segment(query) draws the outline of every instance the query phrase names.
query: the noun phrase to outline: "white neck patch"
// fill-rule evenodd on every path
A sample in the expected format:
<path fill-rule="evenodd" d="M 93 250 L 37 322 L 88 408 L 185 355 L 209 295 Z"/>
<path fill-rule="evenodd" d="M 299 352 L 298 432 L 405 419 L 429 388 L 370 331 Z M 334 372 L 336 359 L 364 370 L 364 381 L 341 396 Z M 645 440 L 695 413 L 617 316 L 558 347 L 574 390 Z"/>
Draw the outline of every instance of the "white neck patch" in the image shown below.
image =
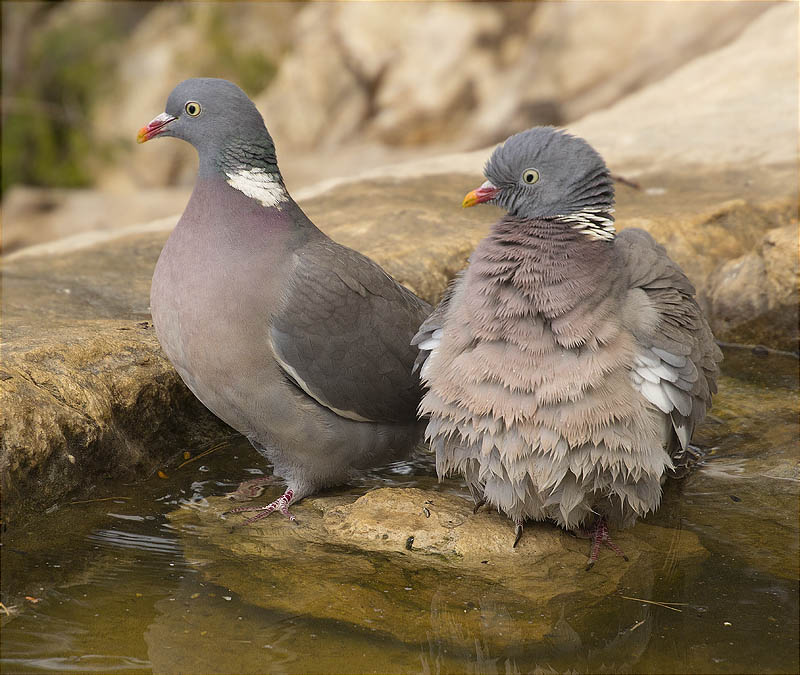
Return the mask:
<path fill-rule="evenodd" d="M 280 180 L 275 174 L 268 172 L 263 168 L 256 167 L 251 169 L 226 170 L 227 183 L 233 187 L 266 207 L 273 207 L 281 209 L 281 204 L 288 201 L 288 194 Z"/>
<path fill-rule="evenodd" d="M 592 240 L 604 240 L 609 241 L 614 239 L 616 232 L 614 225 L 614 221 L 607 215 L 613 213 L 614 209 L 602 209 L 588 208 L 580 212 L 572 214 L 556 216 L 556 221 L 569 223 L 573 229 L 581 231 Z"/>

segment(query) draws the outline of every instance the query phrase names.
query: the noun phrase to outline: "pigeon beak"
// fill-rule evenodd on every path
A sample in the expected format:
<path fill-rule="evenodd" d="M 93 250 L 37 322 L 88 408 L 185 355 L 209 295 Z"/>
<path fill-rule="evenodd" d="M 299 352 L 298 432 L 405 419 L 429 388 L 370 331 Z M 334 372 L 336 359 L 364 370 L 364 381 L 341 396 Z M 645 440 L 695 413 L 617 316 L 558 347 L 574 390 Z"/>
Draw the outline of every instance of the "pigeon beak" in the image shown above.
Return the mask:
<path fill-rule="evenodd" d="M 477 204 L 488 202 L 494 198 L 499 190 L 496 186 L 493 185 L 490 181 L 486 181 L 478 188 L 468 193 L 464 198 L 462 205 L 463 208 L 471 207 Z"/>
<path fill-rule="evenodd" d="M 140 129 L 137 135 L 137 143 L 143 143 L 165 132 L 167 125 L 177 119 L 165 112 L 157 116 L 149 123 Z"/>

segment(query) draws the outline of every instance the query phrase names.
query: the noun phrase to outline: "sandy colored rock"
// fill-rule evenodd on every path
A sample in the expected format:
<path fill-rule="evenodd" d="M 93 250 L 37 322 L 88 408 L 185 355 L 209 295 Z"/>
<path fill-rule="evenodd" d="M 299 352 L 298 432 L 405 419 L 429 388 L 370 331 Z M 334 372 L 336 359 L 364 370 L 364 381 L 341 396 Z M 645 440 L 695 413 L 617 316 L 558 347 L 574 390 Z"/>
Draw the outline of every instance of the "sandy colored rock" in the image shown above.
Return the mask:
<path fill-rule="evenodd" d="M 299 525 L 282 519 L 264 519 L 245 528 L 234 526 L 242 515 L 221 516 L 232 502 L 219 498 L 171 513 L 169 522 L 181 532 L 188 559 L 195 561 L 205 578 L 242 595 L 256 605 L 327 619 L 344 620 L 367 629 L 388 633 L 405 642 L 425 641 L 429 626 L 418 619 L 439 604 L 443 612 L 466 607 L 459 629 L 468 634 L 480 633 L 481 624 L 493 625 L 535 600 L 542 613 L 526 622 L 513 621 L 513 631 L 494 634 L 494 649 L 517 640 L 542 640 L 564 614 L 586 607 L 615 592 L 620 583 L 637 586 L 652 584 L 654 572 L 662 563 L 664 551 L 671 548 L 679 566 L 707 555 L 694 535 L 643 524 L 619 535 L 618 542 L 629 554 L 630 564 L 612 555 L 604 557 L 597 575 L 584 572 L 589 541 L 574 538 L 548 524 L 530 524 L 517 548 L 512 550 L 513 528 L 502 516 L 488 511 L 473 515 L 470 500 L 438 490 L 411 488 L 380 488 L 355 499 L 355 495 L 314 496 L 293 507 Z M 454 582 L 449 588 L 440 582 L 450 576 Z M 282 589 L 280 595 L 272 592 L 273 584 Z"/>
<path fill-rule="evenodd" d="M 718 331 L 724 335 L 735 332 L 745 337 L 751 329 L 758 338 L 758 324 L 775 336 L 781 334 L 792 335 L 797 329 L 797 314 L 793 309 L 798 303 L 798 234 L 796 225 L 792 224 L 785 227 L 770 229 L 750 252 L 724 263 L 709 279 L 708 298 Z"/>
<path fill-rule="evenodd" d="M 571 130 L 590 141 L 615 169 L 630 172 L 676 171 L 680 167 L 735 167 L 757 173 L 756 167 L 785 163 L 796 164 L 798 129 L 797 35 L 798 7 L 795 3 L 783 3 L 765 12 L 728 45 L 691 61 L 664 79 L 630 95 L 609 108 L 591 114 L 570 126 Z M 788 189 L 796 193 L 797 180 Z"/>
<path fill-rule="evenodd" d="M 130 476 L 148 470 L 184 445 L 202 444 L 227 429 L 190 394 L 161 352 L 148 317 L 149 276 L 165 235 L 120 238 L 99 250 L 90 248 L 57 256 L 31 257 L 3 267 L 3 298 L 2 365 L 0 369 L 0 467 L 4 521 L 9 522 L 26 510 L 47 508 L 77 486 L 87 489 L 92 482 L 107 476 Z"/>
<path fill-rule="evenodd" d="M 149 222 L 166 214 L 180 213 L 188 200 L 191 188 L 159 188 L 123 193 L 84 189 L 43 189 L 17 186 L 11 188 L 3 201 L 2 252 L 7 255 L 23 248 L 43 242 L 61 239 L 81 232 L 116 231 L 130 226 Z"/>
<path fill-rule="evenodd" d="M 349 3 L 305 6 L 295 19 L 293 47 L 282 62 L 276 80 L 259 100 L 275 133 L 294 150 L 368 138 L 392 145 L 450 144 L 451 148 L 467 149 L 498 140 L 534 124 L 568 122 L 613 103 L 629 93 L 658 80 L 694 58 L 726 44 L 769 6 L 750 3 L 696 3 L 686 6 L 667 3 L 605 3 L 602 7 L 589 3 L 499 4 L 391 4 L 379 6 Z M 307 74 L 319 72 L 326 76 L 317 78 Z"/>

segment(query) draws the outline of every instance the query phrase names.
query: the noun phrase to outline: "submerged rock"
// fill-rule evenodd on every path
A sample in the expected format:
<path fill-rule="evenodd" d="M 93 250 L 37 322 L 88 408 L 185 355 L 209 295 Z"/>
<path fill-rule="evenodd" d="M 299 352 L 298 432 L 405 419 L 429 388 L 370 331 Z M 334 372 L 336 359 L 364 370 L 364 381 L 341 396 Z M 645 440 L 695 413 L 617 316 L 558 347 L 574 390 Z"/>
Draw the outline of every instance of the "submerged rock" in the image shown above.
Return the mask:
<path fill-rule="evenodd" d="M 769 361 L 757 356 L 738 357 L 729 353 L 728 358 L 736 361 L 725 368 L 737 373 L 737 377 L 723 376 L 719 383 L 720 389 L 708 421 L 700 430 L 697 440 L 712 451 L 698 471 L 689 475 L 681 486 L 680 517 L 700 535 L 705 545 L 719 555 L 746 561 L 749 567 L 781 578 L 796 580 L 800 574 L 800 535 L 798 531 L 798 500 L 800 496 L 800 461 L 797 450 L 800 439 L 797 418 L 800 401 L 796 380 L 792 382 L 797 366 L 797 360 L 770 356 Z M 762 368 L 760 377 L 754 381 L 746 375 L 747 361 Z"/>
<path fill-rule="evenodd" d="M 707 554 L 693 533 L 641 524 L 618 535 L 617 542 L 630 557 L 629 564 L 608 551 L 590 574 L 584 570 L 590 544 L 547 524 L 529 524 L 517 548 L 512 548 L 513 530 L 504 516 L 488 511 L 473 515 L 471 502 L 461 496 L 431 489 L 407 488 L 379 488 L 357 498 L 352 494 L 308 498 L 294 508 L 299 524 L 273 517 L 242 527 L 240 515 L 221 516 L 232 504 L 224 498 L 211 498 L 205 507 L 184 508 L 169 515 L 170 522 L 180 533 L 185 552 L 206 580 L 232 590 L 257 606 L 329 620 L 345 621 L 366 630 L 388 633 L 405 642 L 425 642 L 433 628 L 441 633 L 445 626 L 434 627 L 428 617 L 435 611 L 457 616 L 458 634 L 469 641 L 482 633 L 482 626 L 491 625 L 491 649 L 500 649 L 518 640 L 538 642 L 550 636 L 559 618 L 609 600 L 620 606 L 620 624 L 634 624 L 638 606 L 615 595 L 622 585 L 634 596 L 648 598 L 668 551 L 674 568 L 692 567 Z M 508 631 L 497 631 L 498 622 L 508 622 Z M 539 614 L 529 615 L 532 602 Z"/>

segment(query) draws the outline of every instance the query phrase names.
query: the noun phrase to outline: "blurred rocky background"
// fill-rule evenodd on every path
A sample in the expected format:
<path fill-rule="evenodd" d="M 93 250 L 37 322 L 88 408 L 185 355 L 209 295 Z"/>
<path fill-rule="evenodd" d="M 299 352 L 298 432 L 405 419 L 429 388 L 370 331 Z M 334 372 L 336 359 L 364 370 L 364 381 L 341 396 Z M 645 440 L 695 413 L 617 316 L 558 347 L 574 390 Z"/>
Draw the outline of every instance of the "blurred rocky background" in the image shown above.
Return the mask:
<path fill-rule="evenodd" d="M 257 103 L 276 142 L 282 167 L 290 190 L 397 161 L 485 147 L 534 124 L 568 124 L 661 79 L 688 62 L 729 43 L 773 4 L 764 2 L 374 3 L 199 3 L 3 2 L 2 195 L 5 252 L 82 231 L 121 227 L 182 211 L 194 175 L 195 158 L 189 145 L 168 141 L 137 148 L 134 140 L 137 129 L 162 110 L 167 96 L 177 81 L 194 76 L 224 77 L 238 82 Z"/>

